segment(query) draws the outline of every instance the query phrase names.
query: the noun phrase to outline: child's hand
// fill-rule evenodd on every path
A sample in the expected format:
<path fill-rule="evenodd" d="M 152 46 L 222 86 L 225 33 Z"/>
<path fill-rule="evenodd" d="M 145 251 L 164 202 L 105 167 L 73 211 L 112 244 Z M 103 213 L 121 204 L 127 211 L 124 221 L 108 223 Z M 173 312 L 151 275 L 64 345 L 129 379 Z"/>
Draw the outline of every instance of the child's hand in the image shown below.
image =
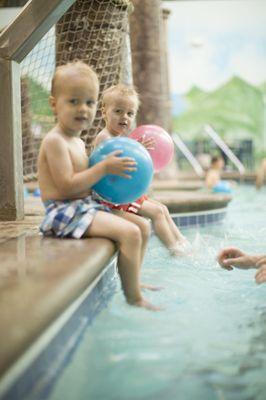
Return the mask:
<path fill-rule="evenodd" d="M 106 170 L 106 174 L 111 174 L 120 176 L 128 179 L 132 179 L 130 175 L 124 173 L 125 171 L 130 172 L 135 171 L 137 170 L 136 166 L 137 164 L 134 158 L 128 157 L 118 157 L 119 155 L 123 153 L 123 151 L 121 150 L 116 150 L 108 155 L 104 161 L 105 162 Z"/>
<path fill-rule="evenodd" d="M 155 140 L 152 138 L 148 138 L 146 139 L 145 133 L 138 141 L 148 150 L 153 150 L 155 147 Z"/>

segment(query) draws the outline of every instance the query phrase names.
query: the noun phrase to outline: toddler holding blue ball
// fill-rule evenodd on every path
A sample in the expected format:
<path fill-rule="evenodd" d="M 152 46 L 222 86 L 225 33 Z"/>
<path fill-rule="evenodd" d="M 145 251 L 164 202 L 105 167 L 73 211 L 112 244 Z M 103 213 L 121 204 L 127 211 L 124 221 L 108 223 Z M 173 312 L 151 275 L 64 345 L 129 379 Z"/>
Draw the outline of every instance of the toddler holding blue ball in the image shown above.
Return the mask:
<path fill-rule="evenodd" d="M 45 216 L 40 228 L 43 235 L 63 238 L 67 237 L 76 239 L 94 237 L 101 237 L 113 240 L 117 245 L 119 250 L 118 259 L 118 267 L 123 289 L 128 303 L 151 310 L 159 309 L 143 298 L 139 281 L 140 268 L 146 243 L 144 239 L 144 232 L 148 237 L 149 225 L 144 219 L 140 225 L 137 215 L 128 220 L 110 212 L 110 208 L 93 200 L 91 194 L 91 187 L 106 175 L 110 174 L 128 177 L 128 173 L 136 169 L 135 160 L 129 157 L 119 157 L 120 151 L 113 152 L 102 161 L 88 169 L 88 159 L 83 142 L 80 137 L 81 132 L 86 129 L 92 124 L 96 111 L 99 86 L 97 75 L 89 66 L 82 62 L 78 61 L 61 66 L 56 69 L 52 82 L 51 95 L 49 99 L 51 107 L 57 119 L 57 123 L 43 139 L 38 158 L 38 176 L 41 195 L 46 211 Z"/>
<path fill-rule="evenodd" d="M 172 219 L 166 206 L 144 195 L 130 204 L 114 205 L 101 199 L 100 203 L 109 206 L 115 214 L 120 216 L 129 221 L 137 217 L 142 224 L 144 217 L 149 218 L 152 222 L 155 232 L 164 245 L 168 248 L 171 254 L 177 256 L 182 255 L 191 251 L 191 245 L 179 230 Z M 102 113 L 106 126 L 97 136 L 94 142 L 95 147 L 104 141 L 111 138 L 127 136 L 130 132 L 138 110 L 139 104 L 139 100 L 138 95 L 134 88 L 123 84 L 119 84 L 109 88 L 103 93 L 102 102 Z M 145 140 L 145 137 L 141 142 L 147 150 L 153 146 L 153 139 Z"/>

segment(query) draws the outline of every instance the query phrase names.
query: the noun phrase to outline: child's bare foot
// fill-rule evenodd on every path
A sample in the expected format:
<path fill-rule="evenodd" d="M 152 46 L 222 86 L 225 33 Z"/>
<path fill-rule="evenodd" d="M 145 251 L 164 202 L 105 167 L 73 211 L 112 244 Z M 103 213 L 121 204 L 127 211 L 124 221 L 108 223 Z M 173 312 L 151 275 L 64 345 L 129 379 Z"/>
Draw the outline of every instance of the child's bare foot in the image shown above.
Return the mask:
<path fill-rule="evenodd" d="M 171 255 L 172 256 L 177 256 L 177 257 L 185 255 L 185 251 L 183 246 L 182 243 L 177 242 L 175 246 L 170 248 L 169 247 L 169 251 Z"/>
<path fill-rule="evenodd" d="M 185 239 L 186 240 L 182 241 L 182 245 L 186 254 L 192 254 L 193 252 L 193 248 L 191 243 L 185 238 Z"/>
<path fill-rule="evenodd" d="M 145 308 L 152 311 L 162 311 L 162 308 L 154 305 L 143 298 L 134 304 L 139 307 Z"/>
<path fill-rule="evenodd" d="M 171 255 L 174 256 L 181 256 L 185 255 L 192 254 L 193 251 L 192 246 L 188 240 L 184 237 L 183 237 L 179 240 L 181 241 L 176 242 L 175 246 L 170 248 L 169 249 Z"/>
<path fill-rule="evenodd" d="M 163 287 L 161 286 L 156 286 L 148 284 L 142 284 L 144 283 L 140 284 L 141 289 L 142 289 L 146 290 L 145 289 L 153 291 L 158 291 L 163 289 Z"/>
<path fill-rule="evenodd" d="M 160 307 L 154 305 L 143 298 L 142 298 L 134 302 L 132 302 L 128 301 L 129 304 L 134 305 L 138 307 L 141 307 L 147 309 L 151 311 L 160 311 L 164 310 Z"/>

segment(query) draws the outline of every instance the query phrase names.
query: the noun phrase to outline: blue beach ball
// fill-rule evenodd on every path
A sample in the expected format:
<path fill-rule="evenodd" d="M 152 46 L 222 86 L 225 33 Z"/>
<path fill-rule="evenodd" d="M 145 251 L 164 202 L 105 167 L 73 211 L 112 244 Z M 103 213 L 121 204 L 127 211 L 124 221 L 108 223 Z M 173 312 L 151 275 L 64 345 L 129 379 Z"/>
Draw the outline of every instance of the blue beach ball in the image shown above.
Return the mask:
<path fill-rule="evenodd" d="M 215 193 L 224 193 L 231 194 L 232 192 L 230 185 L 227 181 L 221 181 L 213 187 L 212 191 Z"/>
<path fill-rule="evenodd" d="M 119 137 L 106 140 L 99 145 L 90 156 L 89 163 L 89 167 L 90 167 L 103 160 L 111 153 L 118 150 L 122 150 L 123 151 L 119 157 L 129 157 L 134 158 L 137 163 L 137 171 L 129 172 L 125 171 L 125 173 L 131 175 L 131 179 L 127 179 L 116 175 L 107 175 L 91 187 L 95 192 L 109 202 L 116 204 L 126 204 L 134 201 L 143 195 L 147 190 L 153 178 L 153 162 L 148 152 L 143 145 L 132 139 L 123 137 Z"/>
<path fill-rule="evenodd" d="M 36 197 L 40 197 L 41 195 L 40 189 L 38 188 L 36 188 L 33 192 L 33 196 Z"/>

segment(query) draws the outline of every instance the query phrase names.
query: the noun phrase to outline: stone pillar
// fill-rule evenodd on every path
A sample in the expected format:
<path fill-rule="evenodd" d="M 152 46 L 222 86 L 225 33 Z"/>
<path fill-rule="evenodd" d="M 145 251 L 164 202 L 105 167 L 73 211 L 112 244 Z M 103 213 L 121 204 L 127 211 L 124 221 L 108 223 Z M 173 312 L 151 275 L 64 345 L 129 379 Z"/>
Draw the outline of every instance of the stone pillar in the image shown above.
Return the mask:
<path fill-rule="evenodd" d="M 162 24 L 163 27 L 162 32 L 162 52 L 163 64 L 162 71 L 164 99 L 165 126 L 164 127 L 166 131 L 170 134 L 172 134 L 172 110 L 170 89 L 169 76 L 168 51 L 168 18 L 170 14 L 170 10 L 164 9 L 161 10 Z M 173 158 L 169 165 L 162 171 L 157 175 L 157 178 L 162 180 L 165 179 L 177 179 L 178 171 L 177 158 L 175 153 Z"/>
<path fill-rule="evenodd" d="M 133 0 L 134 10 L 130 17 L 131 43 L 132 58 L 133 80 L 136 87 L 140 95 L 141 104 L 137 120 L 138 125 L 145 124 L 155 124 L 161 126 L 171 134 L 171 114 L 168 72 L 167 51 L 168 46 L 167 41 L 167 23 L 168 11 L 162 11 L 160 7 L 162 1 L 158 0 Z M 161 172 L 154 177 L 161 179 L 175 179 L 177 176 L 177 168 L 176 157 L 174 157 L 172 162 Z"/>
<path fill-rule="evenodd" d="M 162 75 L 164 80 L 164 84 L 163 87 L 165 94 L 164 93 L 165 102 L 164 106 L 165 110 L 165 120 L 166 118 L 165 124 L 166 124 L 165 128 L 167 132 L 172 133 L 172 112 L 171 97 L 170 90 L 169 75 L 168 52 L 168 28 L 167 26 L 168 22 L 168 18 L 171 12 L 167 9 L 162 9 L 162 17 L 163 23 L 162 36 L 163 48 L 162 46 L 163 54 L 163 71 Z"/>
<path fill-rule="evenodd" d="M 163 86 L 162 68 L 163 64 L 162 51 L 162 22 L 160 4 L 161 0 L 133 0 L 134 10 L 130 17 L 131 46 L 132 58 L 133 81 L 140 95 L 141 105 L 138 114 L 137 121 L 138 125 L 143 124 L 155 124 L 165 128 L 165 117 L 164 106 L 165 102 Z"/>

